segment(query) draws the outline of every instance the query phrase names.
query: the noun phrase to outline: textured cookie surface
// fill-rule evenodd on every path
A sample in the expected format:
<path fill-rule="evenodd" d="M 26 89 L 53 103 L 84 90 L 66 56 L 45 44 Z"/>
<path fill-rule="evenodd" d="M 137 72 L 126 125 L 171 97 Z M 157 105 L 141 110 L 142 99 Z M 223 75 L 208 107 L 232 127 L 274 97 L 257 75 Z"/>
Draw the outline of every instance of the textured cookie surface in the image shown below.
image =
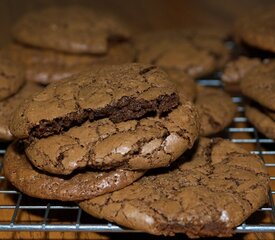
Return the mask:
<path fill-rule="evenodd" d="M 57 174 L 70 174 L 74 169 L 87 167 L 103 169 L 108 169 L 118 167 L 129 169 L 148 169 L 168 166 L 180 156 L 186 150 L 192 147 L 194 142 L 199 134 L 200 125 L 198 115 L 192 102 L 185 102 L 174 109 L 166 116 L 161 117 L 157 116 L 144 118 L 140 120 L 134 120 L 118 123 L 114 123 L 107 119 L 103 119 L 92 122 L 87 121 L 80 126 L 71 128 L 70 130 L 61 134 L 39 139 L 34 139 L 27 147 L 25 152 L 34 165 L 40 169 Z"/>
<path fill-rule="evenodd" d="M 224 45 L 220 38 L 212 36 L 200 36 L 200 34 L 193 34 L 179 31 L 171 32 L 158 32 L 145 34 L 136 39 L 135 43 L 137 49 L 138 59 L 139 62 L 153 64 L 168 69 L 176 69 L 181 70 L 193 77 L 200 77 L 211 73 L 216 69 L 225 63 L 228 56 L 228 50 Z"/>
<path fill-rule="evenodd" d="M 275 7 L 271 7 L 263 11 L 259 11 L 256 13 L 251 14 L 241 18 L 236 22 L 236 33 L 237 37 L 246 43 L 257 48 L 270 51 L 275 52 L 275 34 L 274 30 L 275 26 Z"/>
<path fill-rule="evenodd" d="M 11 119 L 12 115 L 13 115 L 17 108 L 25 99 L 38 92 L 43 88 L 33 83 L 27 83 L 13 96 L 0 102 L 0 140 L 9 141 L 13 139 L 13 137 L 10 131 L 9 126 Z"/>
<path fill-rule="evenodd" d="M 22 66 L 17 62 L 10 60 L 12 59 L 5 58 L 1 56 L 0 59 L 0 101 L 16 93 L 19 89 L 24 83 L 24 74 Z"/>
<path fill-rule="evenodd" d="M 260 59 L 256 58 L 249 58 L 242 56 L 238 58 L 238 59 L 228 63 L 226 66 L 226 67 L 222 76 L 222 81 L 226 83 L 236 83 L 238 84 L 243 77 L 250 71 L 255 67 L 261 64 L 261 63 Z"/>
<path fill-rule="evenodd" d="M 228 141 L 220 139 L 201 139 L 195 154 L 178 160 L 172 168 L 158 172 L 153 172 L 124 189 L 89 200 L 81 202 L 80 207 L 95 217 L 103 218 L 124 226 L 158 235 L 172 235 L 176 233 L 186 233 L 189 237 L 208 236 L 229 236 L 233 234 L 234 228 L 240 224 L 251 214 L 267 201 L 267 197 L 269 177 L 260 158 L 255 155 L 251 155 L 247 151 Z"/>
<path fill-rule="evenodd" d="M 256 107 L 247 105 L 245 108 L 245 114 L 250 122 L 256 127 L 256 129 L 266 136 L 270 138 L 271 138 L 275 139 L 275 120 L 270 116 L 265 113 Z"/>
<path fill-rule="evenodd" d="M 13 30 L 13 37 L 18 41 L 28 45 L 72 53 L 85 53 L 102 54 L 108 52 L 108 40 L 113 39 L 124 39 L 129 37 L 129 32 L 126 26 L 113 16 L 94 12 L 92 9 L 83 8 L 75 6 L 67 7 L 51 8 L 44 9 L 30 13 L 22 17 L 15 26 Z"/>
<path fill-rule="evenodd" d="M 113 44 L 106 55 L 82 55 L 63 53 L 51 50 L 46 50 L 29 47 L 14 43 L 1 49 L 0 55 L 7 56 L 13 59 L 18 60 L 25 66 L 26 76 L 27 80 L 43 84 L 47 84 L 51 82 L 57 81 L 63 78 L 68 77 L 76 73 L 89 69 L 90 66 L 97 64 L 120 64 L 133 62 L 135 56 L 135 52 L 132 46 L 128 43 Z"/>
<path fill-rule="evenodd" d="M 263 64 L 256 67 L 248 73 L 244 77 L 241 82 L 241 89 L 243 94 L 255 101 L 259 103 L 263 106 L 270 109 L 271 110 L 275 110 L 275 61 L 273 61 L 266 64 Z"/>
<path fill-rule="evenodd" d="M 197 93 L 196 84 L 194 80 L 187 74 L 182 71 L 174 69 L 167 69 L 165 70 L 169 77 L 171 81 L 175 83 L 178 87 L 178 92 L 180 96 L 184 99 L 189 99 L 187 100 L 193 101 L 195 98 Z"/>
<path fill-rule="evenodd" d="M 117 169 L 115 171 L 103 172 L 90 171 L 68 176 L 64 178 L 58 176 L 48 175 L 34 168 L 30 163 L 24 153 L 19 151 L 15 142 L 9 146 L 5 155 L 4 164 L 4 174 L 9 181 L 17 188 L 24 193 L 30 196 L 45 199 L 53 199 L 65 201 L 72 201 L 88 199 L 99 195 L 117 190 L 128 185 L 143 175 L 145 172 L 137 171 L 132 171 Z"/>
<path fill-rule="evenodd" d="M 19 109 L 15 115 L 11 124 L 11 129 L 13 134 L 18 137 L 24 138 L 30 135 L 38 137 L 42 137 L 57 133 L 67 129 L 74 125 L 78 125 L 88 120 L 92 121 L 96 119 L 107 117 L 114 122 L 125 121 L 131 119 L 137 119 L 150 112 L 157 112 L 159 113 L 168 112 L 179 104 L 179 99 L 174 84 L 168 80 L 167 74 L 161 70 L 153 66 L 138 64 L 127 64 L 123 65 L 117 65 L 98 68 L 72 77 L 52 84 L 45 88 L 45 90 L 33 97 Z"/>
<path fill-rule="evenodd" d="M 222 90 L 213 88 L 209 88 L 198 86 L 197 89 L 197 95 L 196 99 L 195 104 L 199 113 L 201 124 L 201 129 L 200 133 L 202 136 L 206 136 L 217 133 L 221 131 L 231 123 L 237 111 L 237 106 L 232 102 L 231 98 L 227 93 Z"/>

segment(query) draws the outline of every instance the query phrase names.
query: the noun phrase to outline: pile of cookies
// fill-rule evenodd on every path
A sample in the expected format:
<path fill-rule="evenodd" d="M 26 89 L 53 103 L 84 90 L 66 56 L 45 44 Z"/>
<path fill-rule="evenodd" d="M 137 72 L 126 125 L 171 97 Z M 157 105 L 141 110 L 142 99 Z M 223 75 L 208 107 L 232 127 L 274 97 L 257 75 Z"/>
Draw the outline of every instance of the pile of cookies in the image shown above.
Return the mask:
<path fill-rule="evenodd" d="M 136 38 L 131 37 L 129 28 L 113 16 L 78 7 L 46 9 L 25 15 L 16 25 L 13 31 L 14 41 L 0 51 L 0 58 L 9 59 L 19 64 L 10 69 L 0 62 L 4 79 L 0 86 L 9 86 L 9 92 L 3 92 L 2 102 L 19 98 L 22 91 L 31 85 L 38 88 L 34 91 L 28 91 L 28 97 L 20 98 L 20 105 L 9 114 L 6 127 L 10 137 L 2 140 L 14 140 L 7 149 L 3 164 L 5 177 L 19 190 L 32 197 L 65 201 L 76 201 L 80 207 L 93 216 L 106 219 L 124 226 L 158 235 L 173 235 L 177 233 L 184 233 L 191 237 L 208 236 L 232 236 L 235 228 L 267 201 L 269 178 L 263 163 L 259 157 L 222 138 L 205 138 L 223 130 L 232 122 L 237 109 L 229 94 L 220 89 L 198 86 L 194 79 L 210 74 L 224 66 L 230 57 L 230 49 L 226 47 L 224 34 L 194 30 L 166 31 L 146 33 Z M 41 88 L 37 83 L 48 86 Z M 260 100 L 254 99 L 264 105 Z"/>

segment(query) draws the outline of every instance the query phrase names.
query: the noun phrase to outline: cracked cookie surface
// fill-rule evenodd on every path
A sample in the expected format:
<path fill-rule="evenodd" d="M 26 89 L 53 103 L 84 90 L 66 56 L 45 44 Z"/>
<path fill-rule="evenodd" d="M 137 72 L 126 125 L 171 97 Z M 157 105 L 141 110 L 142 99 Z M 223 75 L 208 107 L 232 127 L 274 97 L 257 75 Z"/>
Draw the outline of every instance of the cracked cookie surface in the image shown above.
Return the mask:
<path fill-rule="evenodd" d="M 25 82 L 23 69 L 19 62 L 15 61 L 11 61 L 13 60 L 2 56 L 0 56 L 0 101 L 1 101 L 11 96 L 17 92 L 24 83 Z"/>
<path fill-rule="evenodd" d="M 26 83 L 16 94 L 2 101 L 0 101 L 0 140 L 9 141 L 13 139 L 14 138 L 10 131 L 9 125 L 12 117 L 18 106 L 26 99 L 30 97 L 43 89 L 42 87 L 37 85 L 33 83 Z"/>
<path fill-rule="evenodd" d="M 262 106 L 274 111 L 275 109 L 275 61 L 270 61 L 270 62 L 258 66 L 253 69 L 248 73 L 244 77 L 241 82 L 241 90 L 244 95 L 259 103 Z"/>
<path fill-rule="evenodd" d="M 79 203 L 80 207 L 95 217 L 104 218 L 112 222 L 131 228 L 158 235 L 173 235 L 177 233 L 186 233 L 189 237 L 212 236 L 231 236 L 234 232 L 234 228 L 240 224 L 249 216 L 267 201 L 269 178 L 263 163 L 260 158 L 239 147 L 235 144 L 222 139 L 211 139 L 201 138 L 195 152 L 178 160 L 172 168 L 153 172 L 121 190 L 85 201 Z"/>
<path fill-rule="evenodd" d="M 59 133 L 72 127 L 83 123 L 88 119 L 91 121 L 103 118 L 108 118 L 113 122 L 119 122 L 134 119 L 138 119 L 146 114 L 154 112 L 161 114 L 169 111 L 179 105 L 179 98 L 174 84 L 168 78 L 166 73 L 154 66 L 139 64 L 122 64 L 97 68 L 78 75 L 53 83 L 47 87 L 40 93 L 34 96 L 22 105 L 15 114 L 11 124 L 11 130 L 14 135 L 20 138 L 26 138 L 30 136 L 40 138 Z"/>
<path fill-rule="evenodd" d="M 9 146 L 5 155 L 3 166 L 4 170 L 4 174 L 9 181 L 17 188 L 24 193 L 30 196 L 45 199 L 50 199 L 66 201 L 72 201 L 88 199 L 99 195 L 117 190 L 126 186 L 136 180 L 144 174 L 144 171 L 131 171 L 119 169 L 112 171 L 104 172 L 90 171 L 77 173 L 63 178 L 59 176 L 49 175 L 38 170 L 33 167 L 23 152 L 18 149 L 15 142 Z"/>
<path fill-rule="evenodd" d="M 199 32 L 192 34 L 191 32 L 177 31 L 155 32 L 142 35 L 135 40 L 135 45 L 137 49 L 138 61 L 144 63 L 154 64 L 165 69 L 177 69 L 183 71 L 189 75 L 196 78 L 210 74 L 225 63 L 229 55 L 229 51 L 225 46 L 222 40 L 214 35 L 203 34 L 203 37 Z"/>
<path fill-rule="evenodd" d="M 188 149 L 192 147 L 194 142 L 199 134 L 200 127 L 198 114 L 193 104 L 187 101 L 181 104 L 170 112 L 165 116 L 146 117 L 139 120 L 131 120 L 118 123 L 114 123 L 107 118 L 98 120 L 91 122 L 88 121 L 79 126 L 74 127 L 64 133 L 40 139 L 35 139 L 28 144 L 25 150 L 28 157 L 33 164 L 40 169 L 55 174 L 69 174 L 76 169 L 90 167 L 88 168 L 109 169 L 119 167 L 125 169 L 148 169 L 168 166 L 180 156 Z"/>
<path fill-rule="evenodd" d="M 111 45 L 109 50 L 106 54 L 102 55 L 74 54 L 64 53 L 52 50 L 40 49 L 13 43 L 1 49 L 0 55 L 8 57 L 20 61 L 25 68 L 25 73 L 27 81 L 37 82 L 45 85 L 51 82 L 57 81 L 70 76 L 76 73 L 89 69 L 90 66 L 97 64 L 120 64 L 133 62 L 135 56 L 135 52 L 131 44 L 125 42 Z"/>
<path fill-rule="evenodd" d="M 48 49 L 71 53 L 81 53 L 104 54 L 109 50 L 108 41 L 113 40 L 117 41 L 121 40 L 128 39 L 130 35 L 129 30 L 125 25 L 114 16 L 96 12 L 91 9 L 84 8 L 79 6 L 72 6 L 66 7 L 62 7 L 48 8 L 29 13 L 24 16 L 18 21 L 13 30 L 13 37 L 18 41 L 27 45 Z"/>
<path fill-rule="evenodd" d="M 195 105 L 198 111 L 200 118 L 201 126 L 200 135 L 206 136 L 217 133 L 221 131 L 231 123 L 237 111 L 237 107 L 232 101 L 231 97 L 227 93 L 222 90 L 208 87 L 204 87 L 197 85 L 197 96 L 195 101 Z"/>

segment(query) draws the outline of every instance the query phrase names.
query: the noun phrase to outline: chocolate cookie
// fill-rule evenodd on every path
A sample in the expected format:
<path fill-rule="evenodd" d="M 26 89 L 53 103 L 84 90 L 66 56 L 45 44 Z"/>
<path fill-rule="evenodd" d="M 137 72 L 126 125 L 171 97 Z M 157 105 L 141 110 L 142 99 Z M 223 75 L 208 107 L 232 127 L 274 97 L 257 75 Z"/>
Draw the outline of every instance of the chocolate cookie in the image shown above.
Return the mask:
<path fill-rule="evenodd" d="M 237 38 L 250 45 L 257 48 L 270 51 L 275 52 L 275 35 L 274 31 L 275 23 L 274 25 L 275 19 L 275 7 L 269 7 L 268 9 L 247 15 L 239 19 L 236 23 L 235 30 Z"/>
<path fill-rule="evenodd" d="M 13 59 L 20 60 L 25 67 L 26 71 L 26 79 L 30 81 L 46 84 L 68 77 L 76 73 L 87 70 L 91 66 L 98 64 L 120 64 L 133 62 L 135 56 L 135 52 L 132 46 L 128 43 L 112 44 L 107 54 L 103 55 L 89 55 L 71 54 L 48 50 L 33 48 L 13 43 L 1 50 L 0 54 L 3 56 L 7 56 Z"/>
<path fill-rule="evenodd" d="M 62 132 L 76 125 L 79 125 L 89 119 L 91 121 L 102 118 L 108 118 L 115 123 L 133 119 L 138 119 L 148 113 L 157 112 L 160 114 L 167 112 L 179 105 L 179 98 L 174 85 L 168 78 L 167 74 L 154 66 L 138 64 L 125 64 L 95 68 L 94 71 L 89 71 L 52 84 L 47 87 L 41 93 L 34 96 L 27 102 L 21 106 L 15 114 L 11 124 L 11 130 L 14 135 L 20 138 L 26 138 L 30 136 L 39 138 Z"/>
<path fill-rule="evenodd" d="M 226 66 L 221 79 L 224 83 L 233 84 L 239 84 L 241 79 L 250 71 L 261 64 L 261 60 L 258 58 L 249 58 L 244 56 L 240 56 L 239 58 L 233 61 L 228 63 Z"/>
<path fill-rule="evenodd" d="M 174 69 L 166 69 L 166 73 L 168 74 L 170 79 L 179 87 L 178 90 L 180 96 L 185 99 L 192 101 L 195 99 L 197 93 L 196 84 L 194 80 L 188 75 L 182 71 Z"/>
<path fill-rule="evenodd" d="M 89 167 L 101 169 L 108 169 L 118 167 L 125 169 L 148 169 L 168 166 L 186 151 L 187 149 L 192 147 L 194 142 L 199 134 L 199 118 L 192 102 L 184 102 L 165 116 L 160 116 L 150 117 L 118 123 L 114 123 L 107 118 L 91 122 L 88 121 L 80 126 L 74 127 L 61 134 L 31 141 L 26 148 L 26 154 L 33 164 L 40 169 L 55 174 L 71 174 L 75 169 Z"/>
<path fill-rule="evenodd" d="M 250 122 L 255 126 L 257 130 L 258 130 L 263 134 L 269 138 L 271 138 L 275 139 L 275 120 L 259 109 L 253 106 L 251 106 L 247 105 L 245 108 L 245 114 Z"/>
<path fill-rule="evenodd" d="M 16 93 L 19 89 L 24 83 L 24 73 L 21 65 L 17 62 L 7 58 L 5 58 L 1 56 L 0 59 L 0 101 Z"/>
<path fill-rule="evenodd" d="M 5 157 L 3 166 L 4 168 L 4 174 L 9 181 L 17 188 L 24 193 L 30 196 L 46 199 L 52 199 L 66 201 L 72 201 L 88 199 L 99 195 L 117 190 L 126 186 L 136 180 L 145 173 L 141 171 L 132 171 L 117 169 L 113 171 L 105 172 L 87 171 L 89 172 L 81 172 L 68 176 L 65 178 L 58 176 L 49 175 L 34 168 L 30 163 L 24 153 L 20 152 L 15 142 L 8 147 Z"/>
<path fill-rule="evenodd" d="M 274 79 L 275 73 L 275 61 L 270 61 L 269 63 L 260 65 L 251 70 L 250 72 L 245 75 L 241 82 L 241 89 L 243 94 L 262 105 L 262 106 L 267 108 L 271 110 L 275 110 L 275 77 Z"/>
<path fill-rule="evenodd" d="M 202 41 L 200 34 L 192 34 L 181 31 L 177 31 L 171 32 L 156 32 L 144 34 L 136 39 L 135 44 L 137 49 L 138 59 L 139 62 L 153 64 L 161 67 L 165 69 L 177 69 L 183 71 L 189 75 L 196 78 L 204 76 L 209 74 L 225 63 L 228 57 L 229 51 L 221 40 L 213 36 L 209 37 L 204 36 Z"/>
<path fill-rule="evenodd" d="M 19 105 L 27 98 L 34 94 L 39 92 L 43 88 L 33 83 L 27 83 L 14 95 L 0 102 L 0 140 L 9 141 L 13 139 L 14 138 L 10 131 L 9 126 L 12 116 L 16 110 Z"/>
<path fill-rule="evenodd" d="M 96 217 L 105 219 L 127 227 L 158 235 L 173 235 L 177 233 L 186 233 L 189 237 L 212 236 L 231 236 L 234 232 L 234 228 L 240 224 L 250 215 L 267 201 L 269 178 L 263 163 L 260 158 L 239 147 L 235 144 L 222 139 L 206 139 L 202 138 L 195 153 L 190 156 L 186 155 L 182 157 L 169 169 L 153 172 L 121 190 L 85 201 L 79 204 L 85 211 Z"/>
<path fill-rule="evenodd" d="M 195 104 L 199 113 L 201 125 L 200 135 L 206 136 L 217 133 L 221 131 L 231 123 L 237 111 L 237 106 L 232 102 L 231 98 L 227 93 L 222 90 L 213 88 L 209 88 L 198 86 L 197 89 L 197 95 L 196 99 Z"/>
<path fill-rule="evenodd" d="M 127 27 L 114 16 L 96 12 L 91 9 L 85 8 L 78 6 L 72 6 L 66 7 L 62 6 L 62 7 L 49 8 L 35 11 L 24 16 L 18 21 L 13 30 L 13 37 L 18 41 L 25 44 L 42 48 L 51 49 L 71 53 L 81 53 L 104 54 L 109 50 L 108 41 L 111 40 L 117 41 L 129 38 L 129 31 Z"/>

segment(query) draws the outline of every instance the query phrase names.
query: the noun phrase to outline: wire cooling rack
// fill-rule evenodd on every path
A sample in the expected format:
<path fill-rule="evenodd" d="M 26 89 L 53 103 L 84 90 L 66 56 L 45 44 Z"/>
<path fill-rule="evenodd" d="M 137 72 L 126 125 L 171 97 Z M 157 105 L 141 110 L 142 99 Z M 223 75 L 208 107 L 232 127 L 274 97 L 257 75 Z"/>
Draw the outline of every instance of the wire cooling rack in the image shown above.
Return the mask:
<path fill-rule="evenodd" d="M 1 175 L 2 164 L 0 161 L 0 231 L 78 231 L 101 232 L 138 232 L 133 230 L 125 229 L 111 223 L 93 218 L 84 213 L 78 206 L 73 203 L 54 201 L 48 201 L 31 198 L 19 192 L 10 185 L 8 183 L 3 175 Z M 266 138 L 257 132 L 255 128 L 249 124 L 243 114 L 244 109 L 243 98 L 240 96 L 235 96 L 231 98 L 238 106 L 239 115 L 235 117 L 234 122 L 220 135 L 248 149 L 254 154 L 258 154 L 264 161 L 270 175 L 270 182 L 269 203 L 260 209 L 255 213 L 244 223 L 236 228 L 236 232 L 275 232 L 275 209 L 274 205 L 275 193 L 275 144 L 274 140 Z M 198 82 L 202 85 L 217 87 L 222 87 L 220 80 L 201 80 Z M 4 155 L 6 146 L 2 144 L 0 147 L 0 155 Z"/>

